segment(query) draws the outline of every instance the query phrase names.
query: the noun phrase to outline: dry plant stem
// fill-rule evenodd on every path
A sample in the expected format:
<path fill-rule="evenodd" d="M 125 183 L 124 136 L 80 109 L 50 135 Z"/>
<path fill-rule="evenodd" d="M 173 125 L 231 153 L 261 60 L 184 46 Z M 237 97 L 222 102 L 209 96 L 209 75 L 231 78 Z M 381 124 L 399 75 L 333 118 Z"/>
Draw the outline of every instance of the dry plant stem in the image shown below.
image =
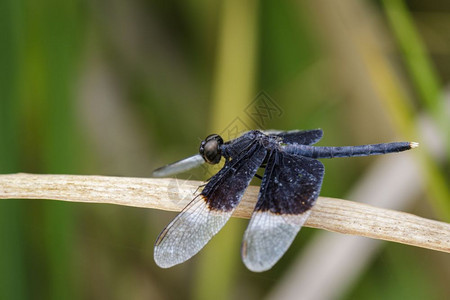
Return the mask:
<path fill-rule="evenodd" d="M 114 204 L 173 211 L 180 211 L 191 201 L 197 188 L 204 182 L 170 179 L 134 178 L 97 176 L 59 175 L 42 175 L 18 173 L 12 174 L 0 175 L 0 199 L 47 199 L 77 202 Z M 422 218 L 411 214 L 379 208 L 359 203 L 333 198 L 319 197 L 305 226 L 343 233 L 397 242 L 450 253 L 450 224 Z M 257 198 L 259 187 L 251 186 L 247 190 L 239 206 L 233 216 L 244 218 L 250 217 Z"/>

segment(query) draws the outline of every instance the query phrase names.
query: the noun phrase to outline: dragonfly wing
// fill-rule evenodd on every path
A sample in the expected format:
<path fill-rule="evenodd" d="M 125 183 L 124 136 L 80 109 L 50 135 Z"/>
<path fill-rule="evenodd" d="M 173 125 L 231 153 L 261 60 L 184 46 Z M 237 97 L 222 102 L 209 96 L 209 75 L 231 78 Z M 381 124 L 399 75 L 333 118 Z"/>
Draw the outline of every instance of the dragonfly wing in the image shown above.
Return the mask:
<path fill-rule="evenodd" d="M 163 268 L 168 268 L 181 263 L 189 259 L 204 247 L 209 240 L 222 228 L 231 216 L 232 211 L 216 213 L 210 210 L 205 199 L 202 195 L 198 195 L 160 234 L 155 244 L 154 253 L 154 259 L 157 265 Z"/>
<path fill-rule="evenodd" d="M 274 135 L 282 138 L 283 143 L 291 144 L 294 143 L 305 145 L 311 145 L 317 143 L 321 139 L 323 135 L 323 131 L 320 129 L 316 129 L 312 130 L 296 130 L 281 132 L 272 131 L 268 131 L 267 134 Z"/>
<path fill-rule="evenodd" d="M 225 224 L 231 216 L 234 210 L 240 201 L 245 190 L 263 161 L 266 154 L 266 149 L 256 142 L 250 142 L 253 144 L 238 157 L 233 158 L 225 163 L 224 167 L 215 175 L 211 178 L 202 191 L 161 233 L 155 244 L 154 255 L 155 262 L 161 267 L 166 268 L 184 262 L 200 251 L 206 244 Z"/>
<path fill-rule="evenodd" d="M 251 219 L 244 236 L 241 252 L 244 263 L 248 269 L 257 272 L 268 270 L 278 261 L 287 250 L 308 217 L 311 209 L 319 195 L 324 173 L 324 167 L 318 160 L 296 156 L 274 150 L 270 155 L 262 181 L 257 203 Z"/>
<path fill-rule="evenodd" d="M 174 163 L 164 166 L 153 171 L 152 177 L 164 177 L 187 171 L 191 169 L 199 166 L 205 162 L 204 158 L 199 154 L 192 156 L 178 161 Z"/>

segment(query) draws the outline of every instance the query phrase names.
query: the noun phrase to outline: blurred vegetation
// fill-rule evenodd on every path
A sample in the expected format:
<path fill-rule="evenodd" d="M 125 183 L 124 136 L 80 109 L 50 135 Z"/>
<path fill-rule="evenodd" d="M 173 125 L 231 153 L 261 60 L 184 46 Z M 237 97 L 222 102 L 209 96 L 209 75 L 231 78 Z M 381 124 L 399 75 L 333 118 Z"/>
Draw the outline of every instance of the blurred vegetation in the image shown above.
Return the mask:
<path fill-rule="evenodd" d="M 450 221 L 449 175 L 450 131 L 448 119 L 450 92 L 450 5 L 445 1 L 338 1 L 312 1 L 295 3 L 288 1 L 199 1 L 158 1 L 2 0 L 0 6 L 0 173 L 22 172 L 149 176 L 152 169 L 196 152 L 200 140 L 212 132 L 231 134 L 232 129 L 271 128 L 280 130 L 322 128 L 325 134 L 321 145 L 350 145 L 414 139 L 422 144 L 417 156 L 422 165 L 426 189 L 412 207 L 414 214 Z M 166 270 L 156 268 L 152 257 L 153 243 L 158 233 L 174 217 L 173 213 L 133 208 L 30 200 L 12 200 L 0 202 L 0 299 L 160 299 L 185 298 L 201 299 L 260 298 L 278 284 L 301 249 L 316 231 L 305 228 L 288 253 L 271 271 L 261 274 L 249 273 L 240 261 L 239 248 L 246 221 L 233 219 L 201 253 L 185 264 Z M 342 298 L 387 299 L 443 299 L 450 294 L 448 255 L 402 245 L 386 244 L 365 272 Z M 327 171 L 321 195 L 343 198 L 375 158 L 324 160 Z M 427 144 L 427 137 L 420 129 L 420 122 L 425 116 L 440 135 L 440 158 Z M 279 108 L 262 119 L 254 119 L 261 90 Z M 191 179 L 206 179 L 203 170 L 191 173 Z"/>

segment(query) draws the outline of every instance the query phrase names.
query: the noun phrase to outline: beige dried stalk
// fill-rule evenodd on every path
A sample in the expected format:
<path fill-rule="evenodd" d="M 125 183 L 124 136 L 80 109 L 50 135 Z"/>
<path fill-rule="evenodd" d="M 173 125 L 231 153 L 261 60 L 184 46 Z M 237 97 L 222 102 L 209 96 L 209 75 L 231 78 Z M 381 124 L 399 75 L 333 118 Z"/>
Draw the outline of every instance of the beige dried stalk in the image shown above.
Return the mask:
<path fill-rule="evenodd" d="M 197 189 L 204 182 L 172 179 L 134 178 L 97 176 L 57 175 L 42 175 L 18 173 L 12 174 L 0 175 L 0 199 L 47 199 L 77 202 L 113 204 L 173 211 L 181 211 L 193 197 Z M 362 236 L 406 244 L 450 253 L 450 224 L 423 218 L 414 215 L 335 198 L 319 197 L 305 226 L 324 229 L 335 232 Z M 243 218 L 249 218 L 256 202 L 259 187 L 250 186 L 245 193 L 241 203 L 232 216 Z"/>

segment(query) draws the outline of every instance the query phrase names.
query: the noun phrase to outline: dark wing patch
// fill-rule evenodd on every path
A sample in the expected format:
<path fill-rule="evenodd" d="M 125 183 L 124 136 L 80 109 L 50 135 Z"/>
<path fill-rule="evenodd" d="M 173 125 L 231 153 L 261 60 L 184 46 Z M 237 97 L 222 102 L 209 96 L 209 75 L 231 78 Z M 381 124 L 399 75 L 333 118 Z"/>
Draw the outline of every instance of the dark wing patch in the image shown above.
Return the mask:
<path fill-rule="evenodd" d="M 313 130 L 295 130 L 277 133 L 275 134 L 271 134 L 282 138 L 283 143 L 290 144 L 295 143 L 305 145 L 311 145 L 316 143 L 321 139 L 323 135 L 323 131 L 320 129 L 317 129 Z"/>
<path fill-rule="evenodd" d="M 278 214 L 299 214 L 311 208 L 319 195 L 324 173 L 324 165 L 318 160 L 277 151 L 273 151 L 270 156 L 267 165 L 263 178 L 257 204 L 254 211 L 269 211 Z"/>
<path fill-rule="evenodd" d="M 201 193 L 205 198 L 210 209 L 220 211 L 228 211 L 234 209 L 240 201 L 245 190 L 261 165 L 268 151 L 256 141 L 251 144 L 251 146 L 241 152 L 239 156 L 226 162 L 223 168 L 214 176 L 210 180 Z"/>
<path fill-rule="evenodd" d="M 261 164 L 266 154 L 266 149 L 257 142 L 254 142 L 248 150 L 232 160 L 227 161 L 225 165 L 217 174 L 212 177 L 199 196 L 194 199 L 161 233 L 155 244 L 154 255 L 155 262 L 161 267 L 167 268 L 183 262 L 187 260 L 200 251 L 206 244 L 225 224 L 231 216 L 234 210 L 240 201 L 245 190 Z"/>
<path fill-rule="evenodd" d="M 314 204 L 319 194 L 324 173 L 324 168 L 321 162 L 316 160 L 292 155 L 273 150 L 269 158 L 263 178 L 257 203 L 250 222 L 246 230 L 242 246 L 242 258 L 247 268 L 253 271 L 264 271 L 270 269 L 288 249 L 300 229 L 310 214 L 310 209 Z"/>

